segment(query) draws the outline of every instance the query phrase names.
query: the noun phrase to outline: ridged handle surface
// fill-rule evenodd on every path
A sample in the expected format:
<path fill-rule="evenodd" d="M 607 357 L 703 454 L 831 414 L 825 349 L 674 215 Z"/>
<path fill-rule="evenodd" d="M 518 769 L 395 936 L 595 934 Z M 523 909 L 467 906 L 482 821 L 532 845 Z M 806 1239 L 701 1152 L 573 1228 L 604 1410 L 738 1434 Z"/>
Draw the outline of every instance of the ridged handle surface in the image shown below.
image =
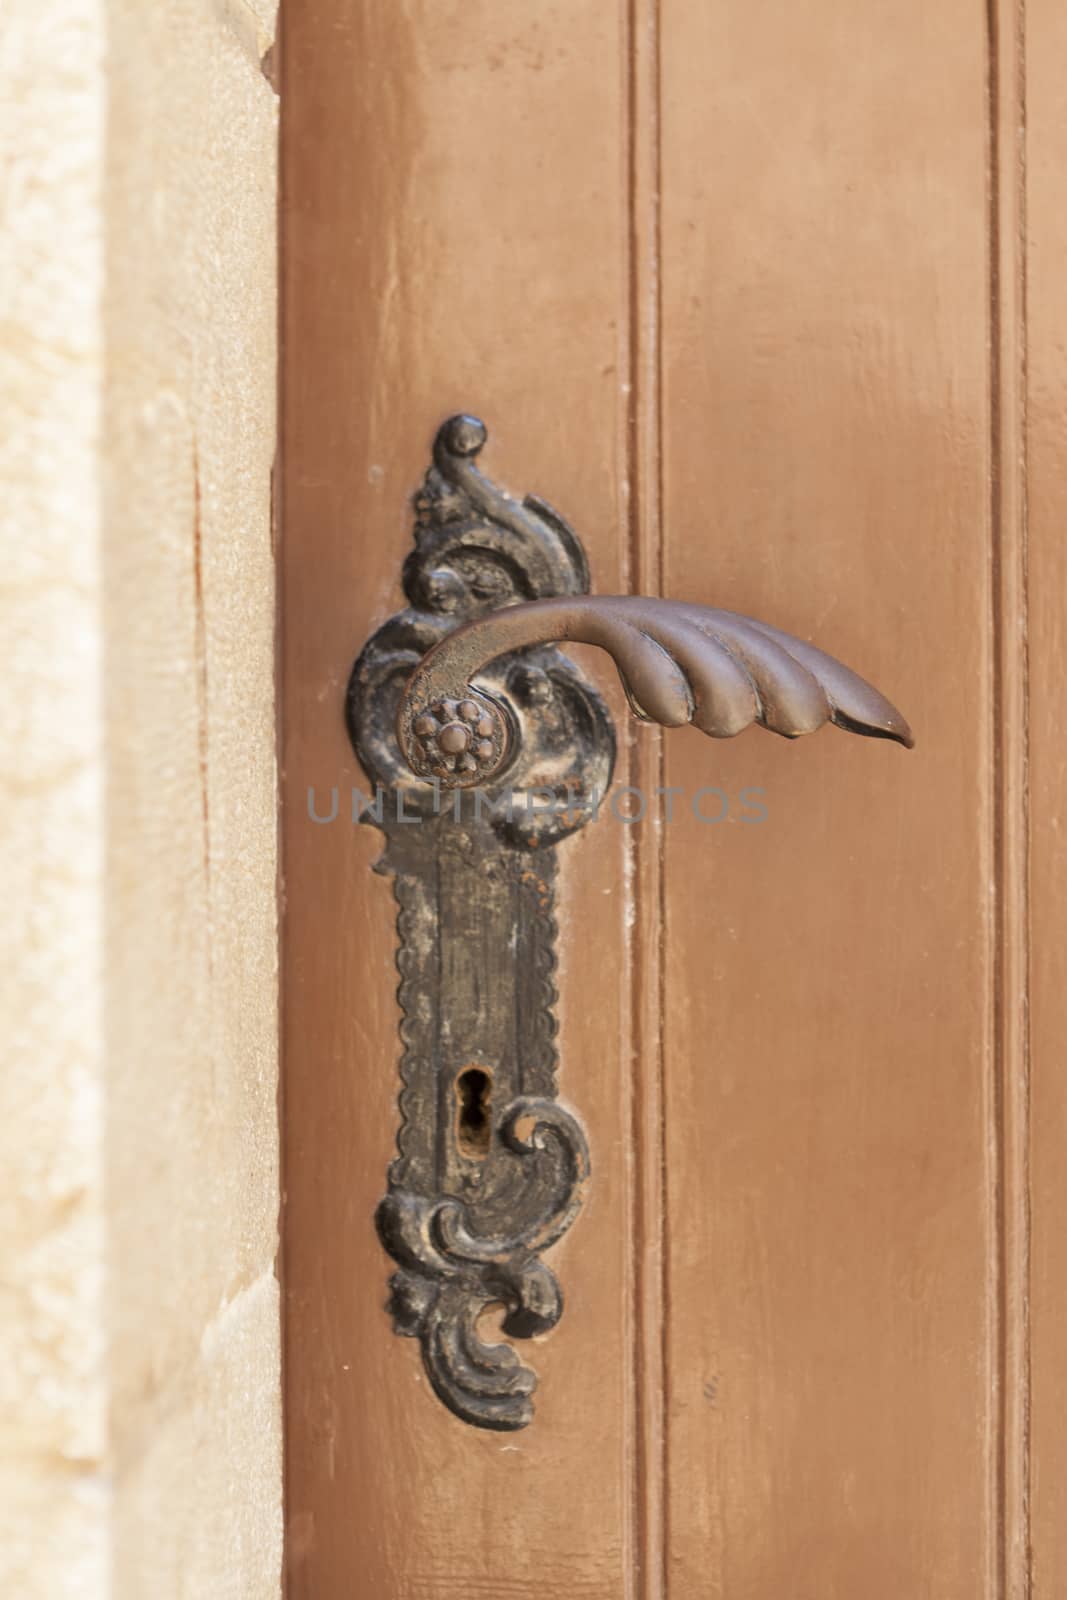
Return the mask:
<path fill-rule="evenodd" d="M 855 734 L 890 739 L 910 748 L 914 740 L 906 719 L 878 690 L 827 653 L 768 624 L 738 614 L 686 602 L 643 597 L 571 595 L 503 607 L 457 628 L 425 656 L 408 681 L 398 713 L 398 736 L 408 764 L 421 777 L 435 777 L 446 787 L 470 787 L 499 775 L 513 753 L 515 728 L 506 706 L 474 683 L 479 673 L 496 658 L 539 644 L 568 641 L 599 646 L 613 657 L 634 715 L 668 727 L 692 723 L 714 738 L 732 737 L 754 723 L 790 739 L 813 732 L 828 722 Z"/>

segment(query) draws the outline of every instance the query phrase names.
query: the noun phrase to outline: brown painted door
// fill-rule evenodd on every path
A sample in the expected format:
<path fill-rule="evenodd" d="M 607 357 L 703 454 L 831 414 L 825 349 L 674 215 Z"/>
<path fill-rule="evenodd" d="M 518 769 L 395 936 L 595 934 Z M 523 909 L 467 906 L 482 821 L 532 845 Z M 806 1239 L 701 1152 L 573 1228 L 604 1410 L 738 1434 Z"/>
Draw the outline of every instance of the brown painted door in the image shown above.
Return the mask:
<path fill-rule="evenodd" d="M 1058 828 L 1065 778 L 1058 710 L 1065 649 L 1064 483 L 1067 22 L 1058 0 L 896 0 L 875 6 L 824 0 L 286 0 L 283 58 L 284 421 L 282 479 L 286 1331 L 289 1591 L 294 1600 L 501 1600 L 521 1596 L 597 1600 L 1056 1600 L 1067 1592 L 1067 1316 L 1064 855 Z M 551 1258 L 567 1289 L 567 1316 L 539 1348 L 537 1419 L 514 1436 L 467 1427 L 430 1394 L 414 1343 L 394 1337 L 384 1307 L 389 1265 L 372 1228 L 396 1126 L 395 912 L 374 829 L 310 823 L 305 795 L 360 783 L 340 710 L 352 657 L 399 601 L 398 577 L 433 429 L 461 408 L 487 418 L 493 475 L 559 505 L 582 533 L 599 593 L 659 593 L 747 611 L 821 643 L 885 688 L 914 723 L 915 752 L 827 732 L 793 745 L 753 730 L 728 743 L 634 728 L 604 657 L 580 651 L 623 731 L 617 782 L 682 792 L 628 826 L 609 815 L 561 848 L 560 1084 L 589 1131 L 595 1173 L 585 1212 Z M 706 785 L 729 798 L 722 823 L 699 821 L 691 800 Z M 745 823 L 739 796 L 760 789 L 765 821 Z"/>

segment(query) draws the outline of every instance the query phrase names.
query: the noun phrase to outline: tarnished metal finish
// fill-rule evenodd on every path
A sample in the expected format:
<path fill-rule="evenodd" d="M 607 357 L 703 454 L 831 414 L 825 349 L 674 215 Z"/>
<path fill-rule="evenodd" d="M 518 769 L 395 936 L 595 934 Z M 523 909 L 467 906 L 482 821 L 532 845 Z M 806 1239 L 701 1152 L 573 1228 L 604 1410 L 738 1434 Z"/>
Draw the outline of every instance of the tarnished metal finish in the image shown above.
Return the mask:
<path fill-rule="evenodd" d="M 538 1255 L 564 1232 L 578 1212 L 590 1164 L 583 1129 L 555 1098 L 553 852 L 510 845 L 469 810 L 463 821 L 450 812 L 421 826 L 390 826 L 388 847 L 379 867 L 396 875 L 402 1044 L 399 1150 L 377 1218 L 380 1238 L 401 1269 L 393 1276 L 391 1306 L 396 1331 L 420 1338 L 427 1372 L 439 1397 L 462 1419 L 483 1427 L 515 1430 L 530 1421 L 535 1378 L 508 1346 L 484 1343 L 477 1331 L 478 1316 L 493 1302 L 504 1305 L 503 1332 L 514 1339 L 548 1331 L 563 1311 L 559 1283 Z"/>
<path fill-rule="evenodd" d="M 584 825 L 589 813 L 554 811 L 553 800 L 603 795 L 611 783 L 615 750 L 614 729 L 601 697 L 575 666 L 550 644 L 500 652 L 479 676 L 479 686 L 459 696 L 428 694 L 410 720 L 422 758 L 414 769 L 397 743 L 396 726 L 404 688 L 424 657 L 461 625 L 522 602 L 587 593 L 590 574 L 576 535 L 550 507 L 531 496 L 519 502 L 489 482 L 473 463 L 487 435 L 482 422 L 460 415 L 441 425 L 434 446 L 434 461 L 416 498 L 415 547 L 404 563 L 403 584 L 410 605 L 385 623 L 363 649 L 349 682 L 346 716 L 355 748 L 371 780 L 402 796 L 406 813 L 430 818 L 440 807 L 440 789 L 471 783 L 483 791 L 497 831 L 517 845 L 555 842 Z M 499 803 L 504 793 L 515 798 L 508 815 Z"/>
<path fill-rule="evenodd" d="M 472 685 L 498 656 L 545 641 L 572 641 L 600 646 L 612 655 L 635 716 L 669 727 L 693 723 L 714 738 L 732 737 L 755 722 L 787 738 L 799 737 L 831 722 L 850 732 L 912 744 L 912 733 L 904 717 L 879 691 L 828 654 L 769 625 L 741 615 L 684 602 L 653 598 L 580 596 L 512 606 L 458 628 L 430 652 L 411 677 L 398 711 L 397 738 L 413 771 L 436 775 L 446 788 L 479 784 L 505 771 L 516 750 L 509 742 L 506 711 L 485 703 L 484 727 L 494 733 L 458 764 L 443 764 L 435 740 L 425 736 L 435 725 L 426 713 L 430 706 L 466 704 L 475 693 Z"/>
<path fill-rule="evenodd" d="M 548 644 L 508 653 L 481 675 L 478 688 L 461 697 L 429 696 L 416 718 L 426 771 L 413 775 L 396 743 L 396 716 L 404 686 L 424 655 L 460 624 L 506 604 L 586 591 L 589 579 L 583 552 L 570 528 L 540 501 L 517 502 L 485 480 L 472 463 L 486 436 L 482 424 L 461 416 L 443 424 L 434 446 L 434 463 L 416 500 L 415 548 L 403 568 L 409 607 L 386 622 L 365 647 L 350 677 L 347 706 L 350 733 L 369 778 L 384 791 L 363 815 L 388 835 L 378 870 L 395 875 L 402 1054 L 398 1152 L 377 1217 L 379 1236 L 396 1263 L 390 1305 L 397 1332 L 418 1338 L 434 1391 L 457 1416 L 478 1426 L 510 1431 L 530 1421 L 536 1377 L 508 1344 L 484 1342 L 477 1323 L 488 1305 L 503 1305 L 503 1334 L 513 1340 L 545 1332 L 559 1319 L 564 1301 L 556 1278 L 540 1257 L 577 1216 L 590 1167 L 586 1139 L 576 1117 L 556 1101 L 554 845 L 590 819 L 581 802 L 604 794 L 611 781 L 615 747 L 611 721 L 600 697 L 570 661 Z M 469 771 L 480 780 L 478 793 L 441 794 Z M 566 814 L 556 809 L 560 798 L 578 803 Z"/>
<path fill-rule="evenodd" d="M 536 1378 L 507 1344 L 486 1344 L 477 1327 L 483 1310 L 499 1302 L 506 1336 L 520 1339 L 550 1330 L 563 1310 L 559 1284 L 540 1256 L 575 1220 L 590 1168 L 585 1136 L 575 1117 L 555 1100 L 553 846 L 591 818 L 611 779 L 615 745 L 611 719 L 595 690 L 555 646 L 567 640 L 598 645 L 613 655 L 635 715 L 670 727 L 692 722 L 713 737 L 730 737 L 754 722 L 791 739 L 831 722 L 851 732 L 912 743 L 906 720 L 877 690 L 821 650 L 753 619 L 692 604 L 636 597 L 590 597 L 586 558 L 574 533 L 543 501 L 512 499 L 474 465 L 487 434 L 479 420 L 459 415 L 442 425 L 416 509 L 415 547 L 403 569 L 409 607 L 389 620 L 366 645 L 349 679 L 347 714 L 353 745 L 381 794 L 363 816 L 384 829 L 389 843 L 377 869 L 396 876 L 402 1043 L 399 1148 L 376 1219 L 382 1242 L 398 1264 L 390 1302 L 397 1332 L 420 1338 L 425 1367 L 438 1396 L 463 1420 L 487 1428 L 518 1429 L 530 1421 Z"/>

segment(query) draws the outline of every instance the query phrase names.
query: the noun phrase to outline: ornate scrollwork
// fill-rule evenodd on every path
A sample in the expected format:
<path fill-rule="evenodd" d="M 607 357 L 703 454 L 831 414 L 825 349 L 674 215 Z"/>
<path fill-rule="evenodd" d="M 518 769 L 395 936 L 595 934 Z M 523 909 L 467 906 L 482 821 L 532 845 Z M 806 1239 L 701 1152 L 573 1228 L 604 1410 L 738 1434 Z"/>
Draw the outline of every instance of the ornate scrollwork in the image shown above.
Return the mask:
<path fill-rule="evenodd" d="M 516 1157 L 538 1158 L 538 1169 L 522 1180 L 536 1205 L 511 1232 L 479 1232 L 478 1209 L 454 1197 L 428 1198 L 399 1188 L 386 1196 L 378 1207 L 377 1224 L 382 1243 L 401 1267 L 391 1281 L 391 1307 L 396 1332 L 420 1339 L 425 1367 L 438 1396 L 463 1420 L 488 1428 L 514 1431 L 530 1422 L 536 1378 L 509 1346 L 484 1341 L 478 1326 L 483 1313 L 495 1304 L 504 1307 L 502 1331 L 512 1338 L 528 1338 L 554 1327 L 564 1307 L 558 1281 L 537 1254 L 557 1240 L 577 1215 L 589 1169 L 586 1139 L 575 1118 L 555 1102 L 521 1097 L 507 1106 L 497 1131 L 502 1142 Z"/>
<path fill-rule="evenodd" d="M 511 1348 L 480 1331 L 486 1312 L 502 1306 L 505 1339 L 528 1338 L 552 1329 L 562 1312 L 560 1284 L 540 1256 L 570 1226 L 580 1207 L 590 1165 L 584 1133 L 572 1113 L 556 1102 L 554 844 L 586 823 L 612 778 L 613 726 L 599 695 L 570 661 L 551 645 L 508 652 L 458 701 L 442 696 L 423 707 L 415 735 L 424 758 L 414 771 L 396 743 L 396 716 L 406 684 L 425 654 L 458 626 L 505 605 L 588 591 L 589 574 L 579 541 L 563 521 L 538 499 L 517 501 L 486 479 L 475 466 L 486 429 L 473 418 L 455 417 L 438 430 L 432 465 L 415 500 L 415 547 L 404 564 L 406 608 L 386 622 L 366 645 L 352 672 L 346 706 L 352 740 L 370 779 L 386 796 L 363 814 L 388 836 L 379 869 L 395 875 L 402 1044 L 397 1153 L 377 1216 L 378 1236 L 397 1264 L 389 1302 L 396 1332 L 419 1339 L 425 1370 L 438 1396 L 458 1417 L 480 1427 L 511 1430 L 530 1422 L 536 1377 Z M 465 1147 L 459 1133 L 460 1090 L 472 1072 L 482 1086 L 484 1126 L 478 1148 Z M 492 779 L 456 806 L 441 790 L 487 773 Z"/>
<path fill-rule="evenodd" d="M 589 570 L 577 535 L 546 503 L 530 495 L 520 502 L 489 481 L 474 464 L 487 436 L 484 423 L 459 415 L 441 425 L 434 444 L 434 461 L 415 500 L 415 547 L 404 563 L 403 583 L 410 606 L 388 620 L 368 642 L 351 672 L 346 717 L 355 749 L 373 782 L 402 797 L 406 812 L 430 817 L 440 810 L 440 791 L 459 782 L 478 785 L 496 831 L 516 844 L 557 842 L 582 827 L 591 814 L 590 796 L 602 796 L 610 785 L 615 755 L 614 729 L 601 697 L 574 664 L 550 644 L 503 653 L 460 700 L 433 696 L 419 712 L 420 732 L 412 734 L 420 756 L 413 764 L 398 746 L 396 724 L 405 688 L 423 657 L 462 624 L 527 601 L 588 593 Z M 482 732 L 458 713 L 461 701 L 475 707 Z M 558 805 L 573 798 L 577 807 L 565 812 Z"/>

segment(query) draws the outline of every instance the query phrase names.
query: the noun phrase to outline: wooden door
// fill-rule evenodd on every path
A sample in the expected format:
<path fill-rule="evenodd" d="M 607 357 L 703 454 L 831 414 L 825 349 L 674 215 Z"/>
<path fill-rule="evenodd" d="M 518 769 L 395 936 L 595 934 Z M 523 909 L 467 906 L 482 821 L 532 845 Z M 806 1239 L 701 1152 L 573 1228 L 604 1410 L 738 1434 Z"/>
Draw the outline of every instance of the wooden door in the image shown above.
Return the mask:
<path fill-rule="evenodd" d="M 285 1194 L 288 1587 L 299 1600 L 471 1600 L 472 1596 L 767 1600 L 1053 1600 L 1067 1589 L 1064 1090 L 1063 760 L 1056 728 L 1067 572 L 1060 532 L 1067 337 L 1062 286 L 1067 25 L 1055 1 L 965 3 L 745 0 L 287 0 L 283 49 L 283 627 Z M 584 1215 L 554 1252 L 568 1313 L 538 1351 L 538 1416 L 514 1436 L 469 1428 L 434 1400 L 412 1343 L 394 1338 L 384 1307 L 389 1266 L 371 1224 L 395 1138 L 398 1052 L 393 896 L 371 869 L 381 839 L 347 822 L 347 793 L 360 779 L 341 716 L 351 659 L 396 603 L 416 490 L 436 424 L 459 409 L 486 417 L 493 476 L 557 504 L 582 532 L 599 593 L 659 593 L 747 611 L 820 643 L 885 688 L 913 721 L 915 752 L 826 732 L 794 745 L 753 730 L 728 743 L 634 727 L 603 657 L 580 651 L 624 734 L 616 782 L 681 793 L 629 825 L 608 816 L 560 848 L 560 1085 L 588 1128 L 596 1169 Z M 309 821 L 307 788 L 343 796 L 336 824 Z M 707 785 L 728 797 L 722 822 L 702 820 L 691 801 Z M 737 800 L 759 790 L 759 823 Z"/>

